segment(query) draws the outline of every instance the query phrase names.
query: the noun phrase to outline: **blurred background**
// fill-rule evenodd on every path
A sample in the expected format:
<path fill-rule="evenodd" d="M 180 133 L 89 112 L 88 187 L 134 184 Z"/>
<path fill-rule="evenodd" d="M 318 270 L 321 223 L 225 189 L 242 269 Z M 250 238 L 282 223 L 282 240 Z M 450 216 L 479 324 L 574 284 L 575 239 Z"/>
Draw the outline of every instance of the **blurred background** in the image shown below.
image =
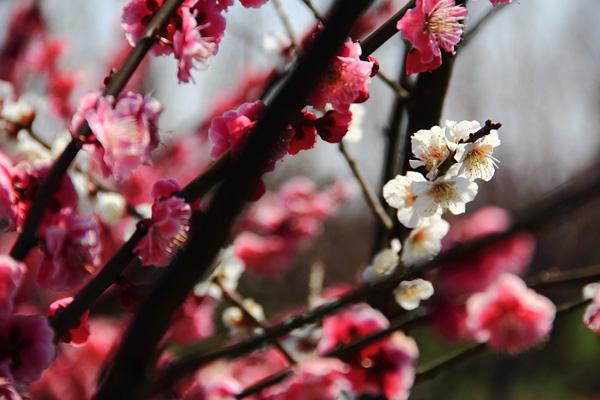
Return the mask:
<path fill-rule="evenodd" d="M 484 121 L 489 118 L 502 123 L 501 144 L 497 156 L 501 164 L 492 182 L 480 186 L 479 195 L 468 211 L 490 204 L 516 211 L 600 161 L 600 27 L 600 2 L 593 0 L 525 0 L 515 1 L 488 21 L 468 46 L 459 51 L 441 119 Z M 512 359 L 486 352 L 415 388 L 413 399 L 590 399 L 600 395 L 600 341 L 582 327 L 579 313 L 560 320 L 550 342 L 542 348 Z M 258 9 L 245 9 L 236 4 L 227 15 L 227 28 L 217 56 L 206 71 L 194 71 L 195 84 L 177 85 L 175 61 L 171 58 L 152 58 L 142 85 L 165 105 L 161 127 L 172 137 L 194 133 L 203 119 L 211 114 L 216 100 L 235 90 L 250 72 L 261 73 L 281 64 L 281 56 L 272 49 L 272 44 L 286 40 L 286 33 L 271 4 Z M 325 284 L 355 281 L 358 271 L 369 262 L 374 234 L 374 221 L 360 194 L 327 222 L 322 236 L 303 247 L 289 271 L 278 278 L 262 279 L 246 275 L 239 291 L 262 302 L 269 317 L 306 303 L 309 268 L 318 259 L 326 267 Z M 40 2 L 53 36 L 66 38 L 69 47 L 62 59 L 65 69 L 77 71 L 78 83 L 71 99 L 75 106 L 81 94 L 98 87 L 112 61 L 126 44 L 119 20 L 124 0 L 45 0 Z M 596 201 L 565 218 L 553 222 L 537 235 L 537 251 L 530 271 L 581 267 L 600 263 L 600 202 Z M 374 187 L 380 190 L 385 141 L 384 134 L 394 96 L 389 87 L 374 79 L 370 99 L 365 105 L 362 141 L 347 145 Z M 350 171 L 336 146 L 319 140 L 315 149 L 287 159 L 266 177 L 270 190 L 294 175 L 307 175 L 320 184 L 352 178 Z M 385 74 L 397 78 L 404 46 L 398 34 L 375 53 Z M 315 23 L 312 15 L 301 0 L 281 0 L 292 19 L 295 32 L 300 37 Z M 425 361 L 452 347 L 425 329 L 416 329 L 415 334 Z M 466 30 L 490 9 L 489 1 L 470 1 Z M 0 1 L 0 22 L 4 26 L 18 1 Z M 47 138 L 64 129 L 59 121 L 43 122 Z M 578 288 L 565 288 L 550 294 L 557 299 L 571 297 Z M 324 13 L 330 2 L 315 0 L 315 5 Z M 5 41 L 6 30 L 0 30 L 0 42 Z M 29 91 L 36 92 L 35 80 Z"/>

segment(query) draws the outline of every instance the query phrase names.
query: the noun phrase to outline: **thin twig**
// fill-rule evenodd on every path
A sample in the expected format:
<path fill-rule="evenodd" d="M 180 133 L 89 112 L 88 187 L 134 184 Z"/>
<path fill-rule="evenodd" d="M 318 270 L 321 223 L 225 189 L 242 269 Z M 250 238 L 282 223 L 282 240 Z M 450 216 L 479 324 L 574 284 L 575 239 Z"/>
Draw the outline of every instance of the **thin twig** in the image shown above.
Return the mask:
<path fill-rule="evenodd" d="M 392 231 L 394 226 L 393 222 L 389 216 L 388 216 L 378 198 L 369 185 L 364 175 L 359 166 L 352 156 L 350 155 L 343 142 L 338 143 L 340 151 L 350 167 L 356 180 L 358 181 L 369 207 L 375 216 L 388 231 Z"/>
<path fill-rule="evenodd" d="M 381 80 L 394 91 L 397 97 L 405 102 L 409 98 L 410 94 L 405 88 L 400 85 L 400 83 L 394 80 L 389 77 L 380 69 L 377 73 L 377 77 Z"/>
<path fill-rule="evenodd" d="M 256 318 L 245 306 L 242 299 L 238 293 L 226 289 L 218 277 L 212 280 L 220 289 L 224 298 L 234 306 L 240 309 L 245 317 L 255 326 L 261 328 L 264 332 L 269 326 L 264 322 Z M 291 355 L 282 345 L 277 338 L 273 338 L 270 342 L 286 359 L 289 365 L 296 365 L 297 363 L 295 359 Z"/>
<path fill-rule="evenodd" d="M 500 11 L 508 7 L 505 5 L 499 5 L 492 8 L 483 16 L 463 35 L 462 39 L 461 44 L 458 48 L 458 52 L 464 49 L 480 31 L 483 27 L 489 23 L 494 17 L 500 14 Z"/>
<path fill-rule="evenodd" d="M 323 23 L 325 22 L 323 18 L 321 16 L 319 12 L 314 5 L 311 0 L 302 0 L 303 2 L 313 14 L 314 18 Z"/>
<path fill-rule="evenodd" d="M 416 1 L 411 0 L 400 9 L 400 10 L 387 20 L 377 29 L 361 42 L 361 46 L 363 51 L 362 57 L 366 59 L 370 55 L 398 32 L 396 25 L 398 21 L 402 18 L 408 9 L 414 7 Z"/>
<path fill-rule="evenodd" d="M 370 4 L 369 0 L 354 1 L 350 3 L 338 0 L 334 4 L 328 23 L 300 59 L 290 78 L 285 82 L 250 133 L 245 144 L 234 161 L 230 172 L 216 192 L 205 213 L 194 213 L 190 222 L 189 240 L 183 249 L 178 253 L 154 286 L 134 317 L 116 353 L 105 378 L 96 392 L 96 400 L 120 398 L 136 399 L 142 394 L 152 358 L 174 314 L 198 280 L 204 276 L 208 267 L 229 235 L 230 229 L 269 163 L 281 142 L 281 133 L 292 118 L 305 104 L 306 99 L 317 85 L 349 33 L 353 24 Z"/>
<path fill-rule="evenodd" d="M 169 387 L 178 379 L 213 361 L 223 357 L 235 357 L 249 352 L 261 346 L 273 337 L 280 337 L 295 329 L 316 321 L 342 308 L 379 292 L 388 292 L 396 287 L 402 280 L 409 280 L 419 276 L 423 273 L 446 263 L 458 260 L 471 254 L 505 239 L 523 230 L 538 229 L 558 217 L 571 213 L 600 194 L 600 174 L 597 167 L 589 169 L 596 175 L 584 174 L 587 179 L 575 179 L 557 190 L 553 191 L 552 195 L 545 197 L 525 208 L 513 219 L 515 223 L 506 231 L 485 236 L 463 245 L 454 247 L 441 253 L 432 260 L 420 266 L 414 267 L 397 275 L 392 275 L 376 282 L 364 284 L 343 296 L 307 312 L 288 319 L 282 323 L 271 327 L 260 334 L 211 352 L 199 354 L 191 354 L 173 362 L 164 369 L 154 385 L 154 389 L 160 391 Z"/>
<path fill-rule="evenodd" d="M 414 324 L 424 321 L 429 315 L 429 311 L 422 307 L 391 322 L 389 327 L 360 338 L 349 344 L 341 346 L 323 355 L 325 357 L 341 357 L 352 354 L 361 349 L 380 340 L 384 339 L 393 333 L 401 329 L 407 330 Z M 419 371 L 432 371 L 437 368 L 447 368 L 465 358 L 478 354 L 485 349 L 485 345 L 478 343 L 470 343 L 464 347 L 457 349 L 427 365 L 420 368 Z M 264 389 L 278 383 L 293 372 L 292 368 L 288 368 L 265 378 L 246 388 L 235 397 L 239 399 L 258 393 Z M 593 267 L 585 267 L 563 272 L 561 283 L 570 282 L 579 282 L 584 275 L 589 280 L 594 278 L 594 274 L 599 272 Z M 547 283 L 558 281 L 560 273 L 552 275 L 541 273 L 527 279 L 528 287 L 539 289 Z M 557 307 L 557 312 L 564 313 L 585 303 L 586 302 L 578 299 L 574 301 L 565 303 Z"/>
<path fill-rule="evenodd" d="M 298 45 L 295 34 L 294 29 L 288 14 L 280 0 L 273 0 L 272 3 L 276 12 L 278 15 L 287 33 L 288 37 L 290 41 L 292 51 L 298 48 Z"/>
<path fill-rule="evenodd" d="M 415 385 L 435 377 L 440 373 L 455 365 L 460 363 L 476 355 L 487 351 L 488 347 L 483 343 L 470 343 L 459 349 L 454 350 L 424 365 L 417 369 Z M 558 305 L 556 311 L 557 317 L 567 314 L 589 303 L 590 299 L 583 299 L 579 298 Z"/>
<path fill-rule="evenodd" d="M 91 132 L 87 122 L 83 122 L 74 134 L 73 138 L 53 164 L 48 174 L 39 187 L 23 225 L 22 230 L 10 251 L 10 256 L 16 260 L 23 261 L 32 247 L 36 244 L 36 235 L 48 202 L 59 186 L 59 184 L 87 138 Z M 104 91 L 103 95 L 117 96 L 122 90 L 156 40 L 156 33 L 167 23 L 170 16 L 174 14 L 183 0 L 167 0 L 148 24 L 143 36 L 131 51 L 121 67 L 116 73 L 112 75 Z"/>

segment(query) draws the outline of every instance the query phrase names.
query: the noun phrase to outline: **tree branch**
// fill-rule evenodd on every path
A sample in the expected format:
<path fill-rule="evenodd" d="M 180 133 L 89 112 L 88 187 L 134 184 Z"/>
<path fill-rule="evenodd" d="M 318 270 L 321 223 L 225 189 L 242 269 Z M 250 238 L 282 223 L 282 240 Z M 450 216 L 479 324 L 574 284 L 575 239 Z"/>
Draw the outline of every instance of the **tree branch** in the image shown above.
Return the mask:
<path fill-rule="evenodd" d="M 104 380 L 98 389 L 96 399 L 137 398 L 146 380 L 150 362 L 159 342 L 167 329 L 172 316 L 196 283 L 205 273 L 207 268 L 227 238 L 234 221 L 274 155 L 281 139 L 281 133 L 294 115 L 304 106 L 305 100 L 316 86 L 351 29 L 352 25 L 371 2 L 367 0 L 348 2 L 338 0 L 325 27 L 299 61 L 293 73 L 285 83 L 254 128 L 233 165 L 229 174 L 217 191 L 205 214 L 201 215 L 196 213 L 192 217 L 189 241 L 165 271 L 139 310 L 127 331 Z"/>
<path fill-rule="evenodd" d="M 339 144 L 340 151 L 344 157 L 353 173 L 354 177 L 358 181 L 366 201 L 375 217 L 378 218 L 382 225 L 387 231 L 392 231 L 394 226 L 393 222 L 389 216 L 388 216 L 378 198 L 369 185 L 363 173 L 355 160 L 348 152 L 342 140 Z"/>
<path fill-rule="evenodd" d="M 273 326 L 260 334 L 211 352 L 200 354 L 191 354 L 176 361 L 165 367 L 156 382 L 155 389 L 160 390 L 167 388 L 178 379 L 215 360 L 225 357 L 236 357 L 256 349 L 274 337 L 280 337 L 295 329 L 317 321 L 348 305 L 362 300 L 375 293 L 388 292 L 394 289 L 401 281 L 415 278 L 426 272 L 446 263 L 459 260 L 475 251 L 485 248 L 521 231 L 539 228 L 556 218 L 570 214 L 596 196 L 600 195 L 600 166 L 590 167 L 591 174 L 582 174 L 585 178 L 576 179 L 522 210 L 514 219 L 513 225 L 506 231 L 489 235 L 460 246 L 456 246 L 440 254 L 431 261 L 398 274 L 389 276 L 379 281 L 365 284 L 339 298 L 322 305 L 315 309 L 288 319 L 282 323 Z"/>
<path fill-rule="evenodd" d="M 10 256 L 16 260 L 23 261 L 32 247 L 36 245 L 36 235 L 47 205 L 47 200 L 53 195 L 82 146 L 86 138 L 91 132 L 87 122 L 83 122 L 74 134 L 72 139 L 54 163 L 47 176 L 40 185 L 37 191 L 33 202 L 25 220 L 23 227 L 10 252 Z M 143 37 L 137 42 L 120 69 L 112 76 L 103 93 L 104 95 L 117 96 L 138 67 L 143 58 L 155 42 L 156 33 L 166 24 L 169 18 L 184 0 L 167 0 L 149 23 Z"/>

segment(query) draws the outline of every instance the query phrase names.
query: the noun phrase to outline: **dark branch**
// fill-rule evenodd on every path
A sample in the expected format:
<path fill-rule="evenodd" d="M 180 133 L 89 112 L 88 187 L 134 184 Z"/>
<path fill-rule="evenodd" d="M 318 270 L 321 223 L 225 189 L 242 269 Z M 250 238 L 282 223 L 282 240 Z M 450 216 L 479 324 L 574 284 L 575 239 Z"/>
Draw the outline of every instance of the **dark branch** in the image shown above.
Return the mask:
<path fill-rule="evenodd" d="M 10 252 L 10 256 L 16 260 L 23 261 L 32 247 L 36 245 L 36 235 L 47 205 L 47 201 L 53 195 L 82 146 L 86 138 L 91 132 L 87 122 L 83 122 L 80 126 L 70 142 L 52 166 L 50 171 L 36 192 L 35 198 L 26 218 L 21 231 Z M 120 69 L 111 78 L 104 91 L 103 95 L 117 96 L 138 67 L 143 58 L 155 42 L 156 33 L 166 24 L 169 18 L 184 0 L 168 0 L 152 19 L 149 23 L 144 35 L 137 43 L 130 53 Z"/>
<path fill-rule="evenodd" d="M 167 388 L 178 379 L 213 361 L 223 357 L 230 358 L 239 356 L 255 350 L 269 341 L 272 337 L 280 337 L 307 324 L 318 321 L 325 316 L 329 315 L 348 305 L 362 300 L 375 293 L 388 292 L 394 289 L 401 281 L 415 278 L 430 270 L 449 262 L 459 260 L 475 251 L 485 248 L 521 231 L 537 229 L 559 217 L 568 215 L 600 194 L 600 174 L 597 167 L 589 170 L 594 171 L 594 175 L 584 174 L 586 179 L 576 179 L 518 213 L 514 219 L 515 223 L 506 231 L 486 236 L 463 245 L 456 246 L 442 253 L 432 260 L 422 265 L 373 283 L 364 284 L 344 296 L 329 302 L 317 308 L 273 326 L 261 334 L 208 353 L 198 354 L 191 354 L 172 363 L 163 370 L 154 388 L 159 391 Z"/>
<path fill-rule="evenodd" d="M 172 316 L 196 283 L 201 278 L 227 238 L 234 221 L 274 155 L 281 140 L 281 133 L 292 118 L 305 104 L 305 100 L 318 83 L 341 45 L 348 35 L 353 24 L 371 2 L 367 0 L 348 2 L 338 0 L 324 29 L 317 37 L 312 45 L 300 59 L 295 70 L 267 108 L 232 166 L 229 175 L 217 191 L 205 214 L 194 214 L 191 222 L 190 237 L 186 245 L 163 274 L 139 310 L 126 333 L 104 380 L 98 390 L 96 399 L 137 398 L 146 380 L 149 367 L 161 339 L 168 327 Z"/>

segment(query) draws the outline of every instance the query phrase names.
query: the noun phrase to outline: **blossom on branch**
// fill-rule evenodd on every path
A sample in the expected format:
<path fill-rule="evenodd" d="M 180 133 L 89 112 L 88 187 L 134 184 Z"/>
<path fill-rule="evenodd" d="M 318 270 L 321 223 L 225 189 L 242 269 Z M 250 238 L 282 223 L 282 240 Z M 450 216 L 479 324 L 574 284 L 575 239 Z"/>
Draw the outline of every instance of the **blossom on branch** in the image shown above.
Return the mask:
<path fill-rule="evenodd" d="M 484 292 L 472 295 L 467 302 L 467 316 L 466 325 L 476 341 L 487 342 L 492 349 L 513 354 L 524 351 L 540 343 L 547 337 L 551 330 L 556 311 L 554 304 L 548 299 L 527 288 L 526 284 L 519 277 L 509 274 L 504 274 L 497 281 Z"/>
<path fill-rule="evenodd" d="M 43 248 L 44 256 L 38 275 L 38 281 L 41 285 L 54 290 L 67 290 L 75 288 L 94 273 L 100 262 L 101 246 L 100 236 L 98 225 L 95 219 L 79 216 L 70 208 L 65 208 L 59 212 L 49 224 L 45 231 Z"/>
<path fill-rule="evenodd" d="M 583 316 L 583 321 L 586 327 L 600 337 L 600 285 L 597 283 L 593 283 L 588 285 L 584 288 L 584 298 L 592 300 L 591 304 L 587 306 Z"/>
<path fill-rule="evenodd" d="M 43 371 L 50 366 L 55 354 L 53 339 L 54 333 L 50 327 L 46 318 L 41 315 L 27 315 L 13 314 L 0 316 L 0 374 L 17 382 L 30 383 L 39 379 Z"/>
<path fill-rule="evenodd" d="M 397 303 L 405 310 L 413 310 L 419 307 L 420 301 L 429 299 L 434 293 L 434 289 L 431 282 L 421 279 L 417 279 L 409 281 L 402 281 L 394 291 L 394 296 Z"/>
<path fill-rule="evenodd" d="M 323 110 L 329 102 L 335 110 L 344 111 L 353 103 L 361 103 L 367 100 L 369 96 L 369 92 L 367 86 L 370 83 L 373 70 L 374 63 L 370 61 L 364 61 L 360 58 L 362 50 L 360 44 L 348 39 L 345 43 L 340 54 L 333 62 L 325 76 L 315 91 L 309 98 L 307 102 L 317 109 Z"/>
<path fill-rule="evenodd" d="M 88 309 L 80 317 L 77 324 L 69 329 L 67 333 L 62 337 L 58 338 L 61 342 L 71 343 L 72 345 L 79 346 L 84 345 L 87 341 L 90 334 L 90 327 L 88 319 L 89 319 L 90 310 Z M 65 308 L 73 301 L 73 297 L 66 297 L 55 301 L 48 307 L 48 316 L 49 318 L 56 314 L 60 310 Z"/>
<path fill-rule="evenodd" d="M 90 109 L 92 97 L 88 96 L 84 97 L 78 115 L 85 115 L 94 136 L 89 139 L 95 156 L 105 176 L 111 174 L 118 180 L 126 179 L 134 169 L 143 164 L 150 165 L 151 161 L 150 154 L 159 145 L 158 120 L 163 108 L 156 99 L 131 92 L 127 92 L 116 99 L 111 96 L 98 97 L 95 108 Z"/>
<path fill-rule="evenodd" d="M 413 266 L 430 260 L 440 252 L 442 247 L 442 239 L 448 232 L 449 228 L 449 224 L 438 215 L 428 218 L 423 219 L 410 233 L 404 243 L 403 250 L 401 256 L 401 261 L 407 266 Z"/>
<path fill-rule="evenodd" d="M 16 261 L 10 257 L 5 255 L 0 255 L 0 314 L 10 313 L 13 308 L 13 300 L 25 272 L 25 266 L 23 263 Z"/>
<path fill-rule="evenodd" d="M 404 39 L 408 41 L 412 46 L 408 53 L 406 61 L 406 73 L 410 74 L 431 71 L 439 67 L 442 63 L 441 49 L 455 55 L 455 46 L 460 40 L 463 30 L 462 21 L 467 17 L 467 9 L 462 6 L 457 6 L 454 0 L 417 0 L 415 7 L 407 11 L 397 24 L 397 28 Z"/>
<path fill-rule="evenodd" d="M 152 207 L 152 214 L 151 218 L 148 222 L 148 232 L 140 241 L 134 250 L 144 265 L 150 265 L 163 266 L 167 265 L 174 250 L 180 246 L 185 240 L 191 214 L 191 207 L 183 199 L 174 196 L 180 189 L 179 184 L 172 179 L 158 181 L 154 185 L 152 191 L 152 196 L 154 200 Z"/>
<path fill-rule="evenodd" d="M 175 14 L 171 16 L 164 28 L 158 32 L 158 39 L 152 49 L 153 55 L 162 56 L 173 54 L 178 61 L 178 78 L 180 82 L 188 82 L 191 78 L 190 73 L 195 61 L 202 65 L 207 65 L 211 57 L 217 53 L 219 44 L 223 36 L 226 23 L 224 18 L 221 14 L 228 5 L 219 0 L 185 0 Z M 124 8 L 121 23 L 131 46 L 135 46 L 136 42 L 142 38 L 148 24 L 164 3 L 164 0 L 131 0 Z"/>

